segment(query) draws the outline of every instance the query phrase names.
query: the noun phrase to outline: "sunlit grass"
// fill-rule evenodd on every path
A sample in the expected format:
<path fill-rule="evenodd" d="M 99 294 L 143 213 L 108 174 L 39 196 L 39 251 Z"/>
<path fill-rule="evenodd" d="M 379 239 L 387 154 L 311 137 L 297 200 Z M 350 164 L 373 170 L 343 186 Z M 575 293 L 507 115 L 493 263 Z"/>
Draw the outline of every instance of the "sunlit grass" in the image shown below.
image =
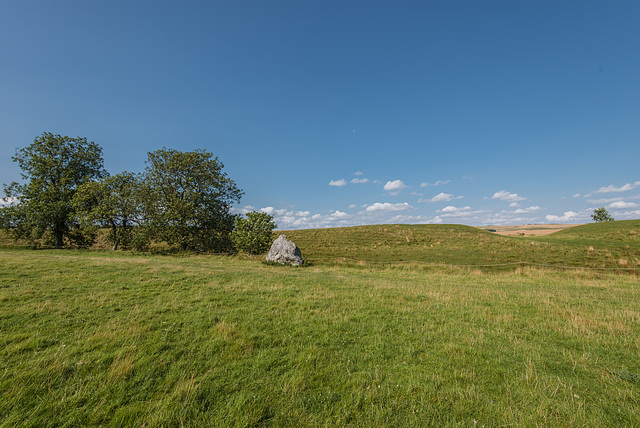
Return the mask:
<path fill-rule="evenodd" d="M 294 269 L 265 265 L 254 259 L 200 256 L 154 256 L 107 252 L 2 250 L 0 254 L 0 335 L 1 339 L 0 414 L 2 426 L 409 426 L 536 426 L 631 426 L 640 424 L 640 288 L 637 276 L 585 271 L 567 272 L 520 268 L 516 272 L 489 274 L 476 270 L 431 271 L 320 266 Z"/>
<path fill-rule="evenodd" d="M 474 266 L 485 269 L 515 269 L 520 265 L 531 265 L 565 267 L 619 269 L 640 269 L 640 220 L 583 225 L 545 236 L 533 237 L 504 237 L 473 227 L 458 225 L 382 225 L 327 229 L 282 231 L 301 248 L 303 255 L 309 262 L 318 264 L 345 263 L 368 265 L 375 264 L 394 266 L 400 264 Z"/>

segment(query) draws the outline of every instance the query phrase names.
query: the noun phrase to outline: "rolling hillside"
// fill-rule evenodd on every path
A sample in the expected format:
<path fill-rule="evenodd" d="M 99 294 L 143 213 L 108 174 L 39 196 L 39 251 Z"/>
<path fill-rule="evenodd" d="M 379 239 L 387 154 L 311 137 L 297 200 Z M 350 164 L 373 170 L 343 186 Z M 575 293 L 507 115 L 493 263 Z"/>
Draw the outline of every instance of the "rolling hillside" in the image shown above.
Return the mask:
<path fill-rule="evenodd" d="M 299 246 L 306 260 L 311 263 L 336 263 L 353 262 L 384 263 L 413 262 L 437 264 L 482 266 L 521 263 L 574 267 L 607 268 L 640 268 L 640 220 L 632 220 L 576 226 L 547 236 L 531 237 L 511 237 L 501 236 L 478 228 L 459 225 L 382 225 L 341 228 L 286 231 L 277 233 L 285 234 Z"/>

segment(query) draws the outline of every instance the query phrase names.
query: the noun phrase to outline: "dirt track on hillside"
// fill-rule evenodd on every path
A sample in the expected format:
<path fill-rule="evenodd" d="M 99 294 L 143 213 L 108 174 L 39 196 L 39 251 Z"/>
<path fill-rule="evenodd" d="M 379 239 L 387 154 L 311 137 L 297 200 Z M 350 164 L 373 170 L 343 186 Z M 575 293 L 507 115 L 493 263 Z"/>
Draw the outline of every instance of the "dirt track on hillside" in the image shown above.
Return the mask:
<path fill-rule="evenodd" d="M 495 230 L 495 233 L 507 236 L 541 236 L 546 235 L 565 229 L 580 225 L 578 224 L 556 224 L 552 225 L 524 225 L 502 226 L 491 226 L 481 227 L 485 230 Z"/>

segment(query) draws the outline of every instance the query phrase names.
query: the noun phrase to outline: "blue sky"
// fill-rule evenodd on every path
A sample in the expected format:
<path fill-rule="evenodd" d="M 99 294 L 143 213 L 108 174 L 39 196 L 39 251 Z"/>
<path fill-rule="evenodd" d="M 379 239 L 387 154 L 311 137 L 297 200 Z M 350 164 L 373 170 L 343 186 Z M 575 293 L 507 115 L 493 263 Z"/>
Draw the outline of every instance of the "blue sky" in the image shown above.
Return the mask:
<path fill-rule="evenodd" d="M 616 219 L 640 219 L 640 3 L 636 1 L 278 1 L 25 1 L 3 3 L 0 19 L 0 184 L 20 179 L 20 170 L 10 158 L 44 132 L 85 137 L 101 145 L 109 173 L 143 171 L 147 152 L 166 147 L 184 150 L 203 148 L 217 155 L 245 195 L 234 211 L 263 210 L 274 215 L 281 229 L 388 223 L 456 223 L 473 225 L 589 222 L 593 209 L 604 205 Z"/>

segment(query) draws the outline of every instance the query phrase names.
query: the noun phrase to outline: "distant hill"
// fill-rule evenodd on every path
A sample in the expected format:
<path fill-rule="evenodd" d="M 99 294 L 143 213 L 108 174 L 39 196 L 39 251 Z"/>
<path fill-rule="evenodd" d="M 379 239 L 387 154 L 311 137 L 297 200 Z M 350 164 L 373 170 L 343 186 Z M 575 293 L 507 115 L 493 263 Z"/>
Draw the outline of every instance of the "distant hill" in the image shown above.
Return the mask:
<path fill-rule="evenodd" d="M 640 220 L 632 220 L 590 224 L 572 227 L 546 236 L 503 236 L 478 228 L 460 225 L 380 225 L 339 228 L 284 231 L 278 233 L 285 234 L 299 246 L 306 260 L 312 263 L 370 263 L 394 264 L 415 262 L 423 264 L 467 265 L 480 266 L 525 263 L 555 266 L 601 268 L 640 268 Z"/>

